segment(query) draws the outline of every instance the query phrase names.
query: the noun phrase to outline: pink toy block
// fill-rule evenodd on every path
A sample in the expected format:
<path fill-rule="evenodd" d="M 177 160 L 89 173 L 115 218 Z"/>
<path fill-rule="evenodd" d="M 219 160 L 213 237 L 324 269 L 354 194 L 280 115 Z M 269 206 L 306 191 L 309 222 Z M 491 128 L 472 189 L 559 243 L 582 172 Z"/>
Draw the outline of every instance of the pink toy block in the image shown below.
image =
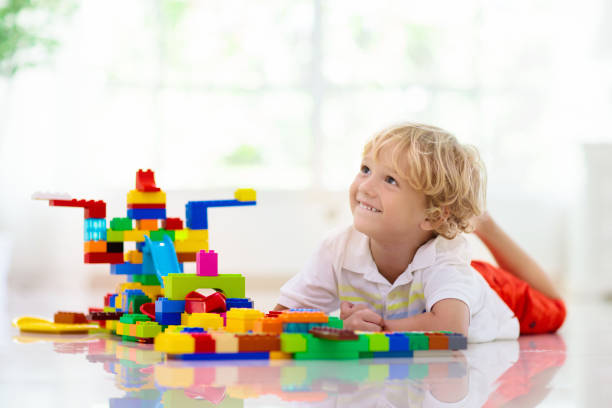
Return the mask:
<path fill-rule="evenodd" d="M 213 250 L 208 251 L 204 250 L 200 250 L 196 256 L 196 274 L 199 276 L 218 276 L 218 254 Z"/>

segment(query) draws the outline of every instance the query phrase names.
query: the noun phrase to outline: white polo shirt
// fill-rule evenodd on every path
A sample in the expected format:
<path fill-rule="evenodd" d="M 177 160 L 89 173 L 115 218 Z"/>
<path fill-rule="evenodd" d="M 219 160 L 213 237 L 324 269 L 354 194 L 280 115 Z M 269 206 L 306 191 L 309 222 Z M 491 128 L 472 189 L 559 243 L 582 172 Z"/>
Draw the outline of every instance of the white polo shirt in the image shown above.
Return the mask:
<path fill-rule="evenodd" d="M 399 319 L 430 311 L 434 304 L 443 299 L 452 298 L 461 300 L 469 307 L 471 317 L 468 332 L 468 342 L 484 342 L 499 339 L 516 339 L 519 334 L 519 323 L 511 310 L 477 271 L 471 267 L 468 242 L 461 234 L 450 241 L 439 235 L 418 248 L 412 262 L 393 284 L 380 274 L 370 252 L 368 237 L 354 229 L 352 225 L 325 239 L 308 262 L 304 269 L 288 281 L 281 289 L 278 303 L 289 308 L 316 308 L 329 313 L 339 308 L 341 301 L 349 301 L 355 304 L 365 304 L 386 319 Z"/>

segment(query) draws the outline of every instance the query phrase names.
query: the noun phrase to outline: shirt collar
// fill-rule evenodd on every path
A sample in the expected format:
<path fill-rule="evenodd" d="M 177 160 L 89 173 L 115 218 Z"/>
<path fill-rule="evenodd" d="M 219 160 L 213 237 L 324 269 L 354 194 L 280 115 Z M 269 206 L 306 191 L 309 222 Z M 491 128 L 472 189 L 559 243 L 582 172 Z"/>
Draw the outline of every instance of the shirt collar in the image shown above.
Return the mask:
<path fill-rule="evenodd" d="M 365 279 L 373 282 L 391 285 L 379 272 L 372 256 L 369 245 L 369 237 L 351 227 L 351 233 L 347 245 L 342 267 L 353 272 L 363 274 Z M 414 271 L 426 268 L 434 264 L 436 257 L 436 241 L 439 237 L 431 239 L 418 249 L 412 261 L 403 273 L 399 276 L 394 285 L 399 285 L 408 283 L 412 281 L 412 274 Z"/>

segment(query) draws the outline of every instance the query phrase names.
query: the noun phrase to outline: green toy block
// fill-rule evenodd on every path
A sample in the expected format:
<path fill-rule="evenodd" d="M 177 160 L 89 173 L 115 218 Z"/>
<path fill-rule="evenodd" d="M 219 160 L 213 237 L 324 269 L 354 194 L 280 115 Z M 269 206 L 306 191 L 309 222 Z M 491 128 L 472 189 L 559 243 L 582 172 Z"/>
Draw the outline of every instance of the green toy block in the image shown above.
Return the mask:
<path fill-rule="evenodd" d="M 153 338 L 158 334 L 162 332 L 162 328 L 158 323 L 150 321 L 146 321 L 148 322 L 143 322 L 137 325 L 137 329 L 136 333 L 137 337 L 142 338 Z"/>
<path fill-rule="evenodd" d="M 408 333 L 404 335 L 408 335 L 410 343 L 410 350 L 429 350 L 429 338 L 425 334 L 421 333 Z"/>
<path fill-rule="evenodd" d="M 310 334 L 306 334 L 307 348 L 306 352 L 296 352 L 293 357 L 298 360 L 313 359 L 355 359 L 359 358 L 359 353 L 368 350 L 369 345 L 369 341 L 366 335 L 359 335 L 358 340 L 353 340 L 337 341 L 317 338 Z"/>
<path fill-rule="evenodd" d="M 165 284 L 164 289 L 165 297 L 171 300 L 184 300 L 187 294 L 192 291 L 199 289 L 213 289 L 222 291 L 227 298 L 245 298 L 245 277 L 239 274 L 220 274 L 217 276 L 199 276 L 194 274 L 174 273 L 169 273 L 164 279 Z"/>
<path fill-rule="evenodd" d="M 174 230 L 170 230 L 158 229 L 160 230 L 155 230 L 150 232 L 150 239 L 153 241 L 163 241 L 163 239 L 164 235 L 168 235 L 173 242 L 175 239 L 175 232 Z"/>
<path fill-rule="evenodd" d="M 126 335 L 122 335 L 122 340 L 125 341 L 134 342 L 138 342 L 138 338 L 133 336 Z"/>
<path fill-rule="evenodd" d="M 184 230 L 175 230 L 175 240 L 178 241 L 183 240 L 187 240 L 188 238 L 188 231 L 183 229 Z"/>
<path fill-rule="evenodd" d="M 410 365 L 409 366 L 409 378 L 412 379 L 422 379 L 427 377 L 428 375 L 429 368 L 428 364 L 412 364 Z"/>
<path fill-rule="evenodd" d="M 132 281 L 135 282 L 139 282 L 143 285 L 151 286 L 154 285 L 160 285 L 159 278 L 158 280 L 157 275 L 151 274 L 142 274 L 140 275 L 132 275 Z"/>
<path fill-rule="evenodd" d="M 107 229 L 107 242 L 123 242 L 124 240 L 124 232 L 122 231 L 116 231 L 109 229 Z"/>
<path fill-rule="evenodd" d="M 120 317 L 119 321 L 122 323 L 133 324 L 139 321 L 151 321 L 151 319 L 147 316 L 143 314 L 125 314 L 124 315 Z"/>
<path fill-rule="evenodd" d="M 103 308 L 103 312 L 116 312 L 117 310 L 117 309 L 113 307 L 106 306 Z"/>
<path fill-rule="evenodd" d="M 343 321 L 338 317 L 333 316 L 329 316 L 328 325 L 330 327 L 334 328 L 343 329 Z"/>
<path fill-rule="evenodd" d="M 140 308 L 143 304 L 152 302 L 152 301 L 148 296 L 144 295 L 138 295 L 134 296 L 130 296 L 129 300 L 128 309 L 128 313 L 140 313 Z"/>
<path fill-rule="evenodd" d="M 371 333 L 366 335 L 369 341 L 369 347 L 368 351 L 375 352 L 385 351 L 389 351 L 389 338 L 385 334 L 379 333 Z"/>
<path fill-rule="evenodd" d="M 132 219 L 128 218 L 113 218 L 110 222 L 110 229 L 116 231 L 129 231 L 133 229 L 132 223 Z"/>
<path fill-rule="evenodd" d="M 307 350 L 306 337 L 300 333 L 283 333 L 280 335 L 281 341 L 281 350 L 286 353 L 304 352 Z"/>

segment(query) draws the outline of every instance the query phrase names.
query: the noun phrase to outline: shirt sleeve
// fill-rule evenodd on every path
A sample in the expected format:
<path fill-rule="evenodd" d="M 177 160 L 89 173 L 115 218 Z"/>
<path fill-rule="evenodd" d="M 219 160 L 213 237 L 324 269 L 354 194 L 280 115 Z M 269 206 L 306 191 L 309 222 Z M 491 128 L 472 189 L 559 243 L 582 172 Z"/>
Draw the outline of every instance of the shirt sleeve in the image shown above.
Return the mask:
<path fill-rule="evenodd" d="M 333 264 L 334 259 L 332 248 L 324 241 L 311 257 L 303 269 L 286 283 L 281 287 L 278 303 L 283 306 L 291 308 L 310 308 L 319 309 L 327 313 L 329 313 L 339 308 L 339 300 L 338 295 L 337 280 Z"/>
<path fill-rule="evenodd" d="M 479 301 L 479 286 L 474 273 L 468 265 L 444 265 L 435 267 L 434 270 L 428 272 L 424 277 L 424 293 L 426 304 L 426 309 L 429 313 L 432 307 L 439 301 L 445 299 L 457 299 L 465 303 L 470 311 L 470 315 L 474 315 Z"/>

